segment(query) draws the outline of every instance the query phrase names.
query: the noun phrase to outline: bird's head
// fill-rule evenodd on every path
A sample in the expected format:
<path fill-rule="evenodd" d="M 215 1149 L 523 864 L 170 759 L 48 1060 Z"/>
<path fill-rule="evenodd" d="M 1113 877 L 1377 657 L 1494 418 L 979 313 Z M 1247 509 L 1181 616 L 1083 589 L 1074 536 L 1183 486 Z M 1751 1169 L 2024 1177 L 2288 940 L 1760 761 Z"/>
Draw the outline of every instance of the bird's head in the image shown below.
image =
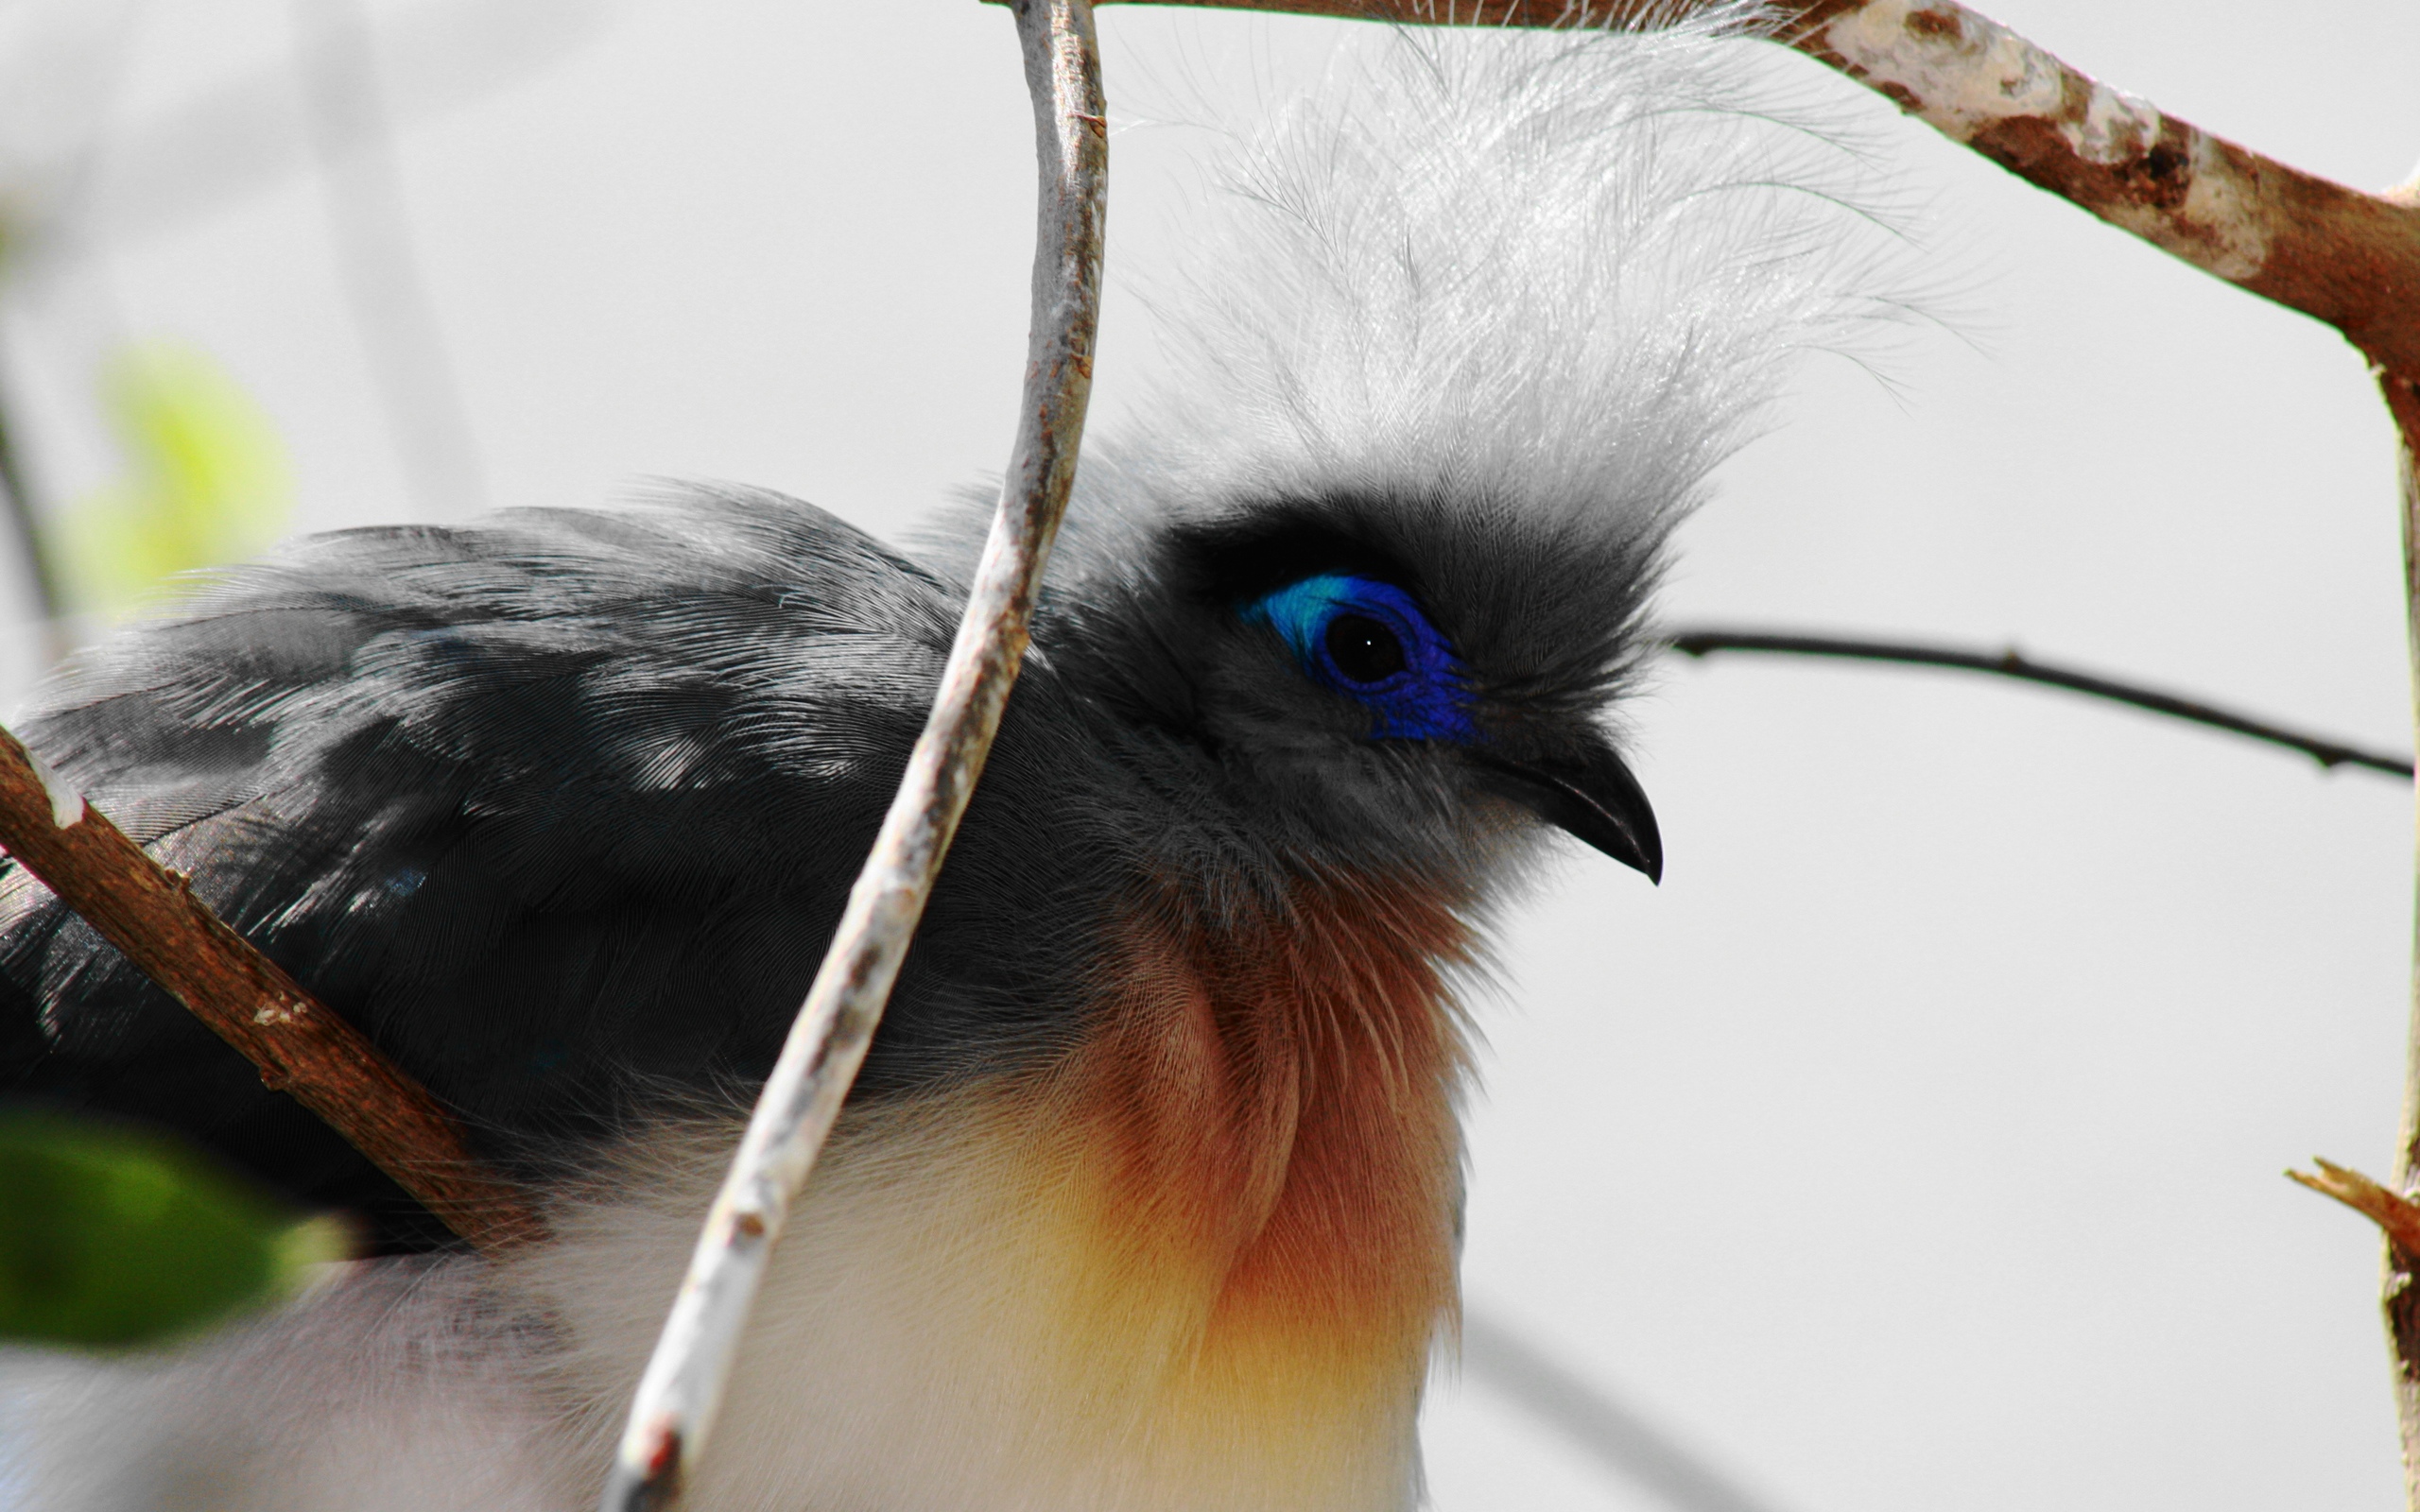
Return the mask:
<path fill-rule="evenodd" d="M 1588 613 L 1555 615 L 1551 596 L 1510 619 L 1502 609 L 1529 600 L 1539 580 L 1506 580 L 1504 541 L 1456 543 L 1484 549 L 1459 567 L 1429 540 L 1426 571 L 1357 536 L 1313 531 L 1208 544 L 1209 582 L 1245 631 L 1223 644 L 1223 675 L 1207 679 L 1203 713 L 1261 766 L 1299 762 L 1340 813 L 1366 806 L 1344 799 L 1383 773 L 1377 803 L 1385 812 L 1486 813 L 1474 799 L 1498 799 L 1558 827 L 1655 881 L 1662 877 L 1662 842 L 1652 809 L 1599 717 L 1630 660 L 1629 614 L 1606 623 L 1600 593 L 1587 595 Z M 1634 561 L 1598 564 L 1634 583 L 1642 578 Z M 1370 759 L 1373 742 L 1403 747 L 1394 761 Z"/>
<path fill-rule="evenodd" d="M 1758 99 L 1723 27 L 1748 11 L 1721 6 L 1716 18 L 1644 38 L 1344 31 L 1319 90 L 1240 145 L 1157 259 L 1112 236 L 1111 280 L 1145 266 L 1160 360 L 1145 362 L 1128 307 L 1104 309 L 1098 396 L 1005 742 L 1020 785 L 993 800 L 1078 835 L 1103 901 L 1099 1076 L 1077 1055 L 1051 1085 L 1085 1089 L 1120 1152 L 1179 1147 L 1121 1207 L 1221 1213 L 1217 1265 L 1251 1319 L 1358 1317 L 1409 1319 L 1401 1400 L 1411 1400 L 1435 1318 L 1450 1306 L 1458 1138 L 1450 1105 L 1467 1058 L 1458 1006 L 1507 876 L 1555 829 L 1659 878 L 1663 838 L 1622 752 L 1623 703 L 1652 644 L 1643 620 L 1669 537 L 1803 349 L 1851 320 L 1833 200 L 1794 196 L 1790 119 Z M 1179 1203 L 1159 1172 L 1216 1171 Z"/>
<path fill-rule="evenodd" d="M 1651 37 L 1365 34 L 1307 103 L 1236 139 L 1209 196 L 1191 204 L 1140 322 L 1112 302 L 1104 337 L 1102 421 L 1088 437 L 1036 646 L 1158 754 L 1158 785 L 1204 782 L 1178 809 L 1236 815 L 1236 834 L 1280 837 L 1294 860 L 1469 876 L 1551 825 L 1654 878 L 1663 865 L 1656 819 L 1620 751 L 1621 705 L 1651 645 L 1643 620 L 1671 527 L 1703 497 L 1710 470 L 1749 436 L 1797 352 L 1845 343 L 1898 308 L 1851 295 L 1875 284 L 1827 139 L 1758 91 L 1737 57 L 1736 12 Z M 1157 334 L 1161 361 L 1119 367 L 1121 317 Z"/>
<path fill-rule="evenodd" d="M 1500 855 L 1547 821 L 1653 879 L 1663 865 L 1654 813 L 1620 752 L 1610 713 L 1633 677 L 1660 530 L 1546 532 L 1523 527 L 1518 512 L 1466 508 L 1447 497 L 1341 493 L 1249 501 L 1220 517 L 1163 529 L 1108 587 L 1097 578 L 1055 605 L 1053 666 L 1074 677 L 1125 727 L 1164 782 L 1203 784 L 1215 800 L 1199 808 L 1237 815 L 1241 833 L 1281 837 L 1292 857 L 1364 869 L 1463 870 Z"/>

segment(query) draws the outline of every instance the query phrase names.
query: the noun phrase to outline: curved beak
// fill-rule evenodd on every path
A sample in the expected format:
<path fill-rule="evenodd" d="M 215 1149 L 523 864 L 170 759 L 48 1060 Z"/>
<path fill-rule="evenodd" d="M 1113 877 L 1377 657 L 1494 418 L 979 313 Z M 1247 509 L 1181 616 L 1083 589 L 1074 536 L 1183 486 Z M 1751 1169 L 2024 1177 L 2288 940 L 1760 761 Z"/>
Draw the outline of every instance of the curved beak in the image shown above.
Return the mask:
<path fill-rule="evenodd" d="M 1576 761 L 1518 762 L 1478 747 L 1464 747 L 1478 769 L 1481 785 L 1494 794 L 1518 803 L 1592 847 L 1659 883 L 1664 858 L 1659 828 L 1648 798 L 1633 774 L 1611 747 L 1599 747 Z"/>

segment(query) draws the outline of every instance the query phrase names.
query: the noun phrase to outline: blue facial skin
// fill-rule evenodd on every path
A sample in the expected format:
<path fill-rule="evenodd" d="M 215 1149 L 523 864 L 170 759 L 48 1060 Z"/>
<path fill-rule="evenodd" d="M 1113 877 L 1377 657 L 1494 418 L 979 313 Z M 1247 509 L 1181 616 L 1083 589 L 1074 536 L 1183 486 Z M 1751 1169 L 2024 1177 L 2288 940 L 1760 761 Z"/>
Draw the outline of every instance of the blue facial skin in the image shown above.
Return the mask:
<path fill-rule="evenodd" d="M 1374 714 L 1373 737 L 1473 742 L 1479 736 L 1470 715 L 1460 664 L 1443 637 L 1428 621 L 1410 595 L 1389 583 L 1358 576 L 1325 573 L 1279 589 L 1242 608 L 1243 621 L 1270 625 L 1287 644 L 1306 674 L 1323 686 L 1363 703 Z M 1356 623 L 1355 616 L 1386 628 L 1400 648 L 1402 667 L 1373 680 L 1362 680 L 1339 662 L 1339 651 L 1357 671 L 1369 672 L 1368 656 L 1354 656 L 1355 646 L 1368 643 L 1369 627 Z"/>

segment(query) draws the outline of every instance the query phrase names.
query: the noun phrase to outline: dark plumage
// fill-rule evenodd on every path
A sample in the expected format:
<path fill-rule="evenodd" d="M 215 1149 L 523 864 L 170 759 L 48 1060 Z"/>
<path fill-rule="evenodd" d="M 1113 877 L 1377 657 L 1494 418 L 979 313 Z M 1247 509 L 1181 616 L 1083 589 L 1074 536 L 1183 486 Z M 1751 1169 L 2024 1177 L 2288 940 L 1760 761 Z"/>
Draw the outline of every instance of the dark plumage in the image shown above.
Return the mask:
<path fill-rule="evenodd" d="M 1665 538 L 1763 404 L 1789 352 L 1856 324 L 1816 198 L 1775 190 L 1777 124 L 1752 112 L 1712 24 L 1651 39 L 1384 39 L 1339 104 L 1298 110 L 1236 159 L 1225 216 L 1166 320 L 1178 375 L 1088 445 L 1022 682 L 844 1121 L 774 1269 L 697 1507 L 1401 1508 L 1417 1490 L 1414 1417 L 1431 1340 L 1453 1307 L 1462 1036 L 1455 988 L 1479 956 L 1486 916 L 1548 822 L 1653 875 L 1662 846 L 1615 736 Z M 920 724 L 957 615 L 977 531 L 964 518 L 908 557 L 795 500 L 697 488 L 629 512 L 515 512 L 469 528 L 362 531 L 302 542 L 91 655 L 23 728 L 32 744 L 247 934 L 464 1114 L 481 1147 L 544 1194 L 556 1241 L 494 1267 L 466 1256 L 392 1263 L 189 1359 L 78 1386 L 139 1409 L 256 1505 L 578 1505 L 661 1311 L 747 1091 L 771 1063 Z M 167 1121 L 301 1196 L 369 1212 L 389 1249 L 440 1243 L 428 1220 L 18 875 L 0 880 L 0 1072 L 11 1091 Z M 149 1505 L 168 1496 L 138 1469 L 59 1471 L 43 1506 Z M 108 1428 L 60 1393 L 53 1467 Z M 503 1491 L 364 1467 L 477 1465 Z"/>
<path fill-rule="evenodd" d="M 24 727 L 27 738 L 228 919 L 464 1113 L 488 1151 L 531 1175 L 564 1143 L 593 1139 L 651 1095 L 742 1085 L 769 1066 L 923 718 L 963 592 L 820 511 L 766 494 L 697 490 L 658 513 L 519 513 L 475 528 L 363 530 L 309 541 L 210 590 L 174 621 L 103 647 Z M 165 1121 L 198 1135 L 297 1196 L 374 1211 L 390 1244 L 426 1243 L 436 1232 L 363 1160 L 251 1071 L 20 871 L 0 882 L 0 1009 L 9 1032 L 10 1090 Z M 965 1074 L 1051 1033 L 1046 986 L 1079 975 L 1081 919 L 1104 884 L 1052 772 L 1100 754 L 1069 727 L 1066 691 L 1045 670 L 1021 695 L 987 788 L 865 1076 L 872 1096 Z"/>
<path fill-rule="evenodd" d="M 640 513 L 519 512 L 476 528 L 364 530 L 314 539 L 212 587 L 176 619 L 103 647 L 24 729 L 39 750 L 236 926 L 469 1119 L 484 1151 L 531 1178 L 656 1104 L 761 1079 L 797 1007 L 927 707 L 964 590 L 805 504 L 758 492 L 698 490 Z M 1254 751 L 1233 726 L 1295 720 L 1358 746 L 1367 713 L 1286 670 L 1270 635 L 1235 613 L 1253 594 L 1328 568 L 1356 567 L 1470 617 L 1479 635 L 1459 637 L 1495 745 L 1580 753 L 1589 729 L 1551 730 L 1620 671 L 1619 641 L 1526 664 L 1492 657 L 1479 599 L 1437 598 L 1390 536 L 1404 511 L 1352 500 L 1341 508 L 1257 504 L 1236 526 L 1174 535 L 1139 581 L 1054 591 L 989 771 L 861 1079 L 861 1098 L 898 1095 L 1010 1066 L 1076 1038 L 1083 1002 L 1064 988 L 1098 976 L 1109 903 L 1170 871 L 1249 892 L 1290 872 L 1423 866 L 1458 897 L 1472 890 L 1470 825 L 1408 823 L 1395 786 L 1438 786 L 1439 815 L 1479 777 L 1452 753 L 1373 747 L 1359 759 L 1392 768 L 1378 814 L 1328 788 L 1330 750 Z M 379 1173 L 225 1047 L 26 875 L 0 880 L 0 1005 L 10 1029 L 9 1091 L 172 1124 L 298 1197 L 371 1215 L 386 1248 L 422 1247 L 444 1236 Z M 1219 685 L 1238 662 L 1266 678 L 1246 692 Z M 1639 583 L 1651 541 L 1637 547 L 1614 583 Z"/>

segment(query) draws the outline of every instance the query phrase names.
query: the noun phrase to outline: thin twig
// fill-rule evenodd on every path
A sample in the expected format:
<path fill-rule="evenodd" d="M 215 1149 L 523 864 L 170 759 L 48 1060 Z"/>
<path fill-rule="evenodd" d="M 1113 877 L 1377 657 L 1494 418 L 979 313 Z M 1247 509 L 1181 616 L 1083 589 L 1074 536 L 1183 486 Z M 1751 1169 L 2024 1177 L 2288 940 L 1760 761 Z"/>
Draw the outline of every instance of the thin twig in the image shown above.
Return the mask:
<path fill-rule="evenodd" d="M 760 1098 L 642 1381 L 601 1501 L 608 1512 L 665 1506 L 678 1496 L 705 1443 L 769 1259 L 864 1056 L 945 852 L 979 774 L 1026 646 L 1030 611 L 1071 484 L 1088 396 L 1099 292 L 1107 157 L 1103 105 L 1089 0 L 1019 0 L 1014 9 L 1036 119 L 1041 194 L 1028 368 L 1020 428 L 996 514 L 934 707 L 820 971 Z"/>
<path fill-rule="evenodd" d="M 1949 0 L 1782 0 L 1772 7 L 1782 41 L 1890 97 L 1904 110 L 2026 180 L 2213 274 L 2336 327 L 2383 367 L 2420 374 L 2420 206 L 2339 185 L 2219 138 L 2088 77 L 2004 26 Z M 1618 25 L 1672 13 L 1665 0 L 1149 0 L 1163 3 L 1409 23 L 1527 27 Z"/>
<path fill-rule="evenodd" d="M 2420 1253 L 2420 1205 L 2384 1187 L 2360 1173 L 2316 1157 L 2317 1176 L 2289 1169 L 2284 1175 L 2298 1184 L 2330 1197 L 2371 1218 L 2395 1247 L 2408 1253 Z"/>
<path fill-rule="evenodd" d="M 1792 654 L 1930 666 L 2001 676 L 2084 694 L 2300 751 L 2330 768 L 2345 765 L 2409 779 L 2414 776 L 2413 762 L 2401 756 L 2366 750 L 2158 690 L 2031 661 L 2011 647 L 1996 653 L 1971 652 L 1924 644 L 1723 629 L 1692 629 L 1672 634 L 1667 641 L 1672 650 L 1696 658 L 1725 651 Z"/>
<path fill-rule="evenodd" d="M 188 879 L 162 868 L 8 731 L 0 729 L 0 845 L 147 975 L 260 1070 L 264 1086 L 289 1093 L 321 1118 L 458 1234 L 491 1251 L 537 1236 L 540 1226 L 516 1188 L 481 1167 L 450 1116 L 420 1084 L 216 916 L 192 892 Z"/>
<path fill-rule="evenodd" d="M 1738 1486 L 1731 1477 L 1637 1412 L 1481 1311 L 1473 1308 L 1463 1319 L 1461 1357 L 1466 1373 L 1501 1392 L 1518 1406 L 1615 1472 L 1651 1493 L 1658 1502 L 1680 1512 L 1772 1512 L 1772 1504 Z"/>
<path fill-rule="evenodd" d="M 2409 1512 L 2420 1512 L 2420 1246 L 2391 1231 L 2384 1258 L 2381 1298 L 2394 1361 L 2395 1396 Z M 2390 372 L 2379 374 L 2382 394 L 2399 428 L 2400 516 L 2407 599 L 2407 626 L 2415 692 L 2415 715 L 2420 717 L 2420 386 L 2410 377 Z M 2420 959 L 2415 959 L 2404 1094 L 2394 1174 L 2397 1191 L 2409 1193 L 2420 1179 Z"/>

